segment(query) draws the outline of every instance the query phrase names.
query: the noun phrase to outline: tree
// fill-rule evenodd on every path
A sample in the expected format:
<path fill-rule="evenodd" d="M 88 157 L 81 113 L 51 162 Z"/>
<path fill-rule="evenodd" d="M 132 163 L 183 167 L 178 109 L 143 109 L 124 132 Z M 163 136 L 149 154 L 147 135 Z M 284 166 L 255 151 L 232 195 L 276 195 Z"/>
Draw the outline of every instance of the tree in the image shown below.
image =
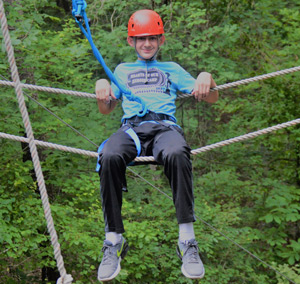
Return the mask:
<path fill-rule="evenodd" d="M 250 1 L 176 1 L 100 1 L 89 0 L 87 9 L 94 41 L 111 70 L 120 62 L 135 60 L 135 54 L 126 44 L 126 24 L 131 13 L 140 8 L 153 8 L 161 14 L 165 25 L 167 41 L 160 54 L 160 59 L 177 61 L 195 76 L 201 70 L 211 71 L 219 84 L 299 65 L 299 2 L 294 0 L 276 2 L 268 0 Z M 299 127 L 293 127 L 244 142 L 231 145 L 193 157 L 196 215 L 217 228 L 297 283 L 300 271 L 299 228 Z M 23 82 L 46 86 L 92 92 L 96 79 L 107 76 L 93 57 L 89 44 L 75 24 L 66 1 L 5 1 L 5 6 L 20 75 Z M 78 283 L 97 283 L 96 274 L 103 237 L 103 224 L 98 177 L 94 170 L 96 160 L 53 150 L 39 149 L 53 214 L 67 270 Z M 0 175 L 0 283 L 41 283 L 43 267 L 56 268 L 35 183 L 31 176 L 32 162 L 23 160 L 23 153 L 19 143 L 1 139 L 0 151 L 4 165 Z M 217 105 L 195 104 L 192 99 L 178 100 L 177 116 L 193 149 L 297 118 L 299 103 L 297 73 L 223 91 Z M 177 238 L 177 229 L 172 202 L 137 177 L 132 171 L 128 171 L 127 179 L 129 192 L 124 195 L 124 212 L 126 235 L 131 247 L 120 274 L 112 283 L 193 283 L 181 276 L 180 265 L 174 250 Z M 93 143 L 76 134 L 30 99 L 26 99 L 34 132 L 37 139 L 95 151 L 98 144 L 109 136 L 118 128 L 121 115 L 121 107 L 107 117 L 98 113 L 95 101 L 67 96 L 25 91 L 89 138 Z M 196 233 L 208 273 L 200 283 L 288 283 L 283 278 L 243 252 L 233 244 L 198 220 L 195 224 Z M 0 132 L 23 136 L 24 129 L 13 89 L 2 86 L 0 110 L 1 115 Z M 169 186 L 161 168 L 145 166 L 130 168 L 169 194 Z M 8 64 L 5 59 L 0 65 L 0 74 L 8 79 L 10 73 Z M 44 283 L 56 283 L 47 276 Z M 2 58 L 6 58 L 5 52 L 0 50 Z"/>

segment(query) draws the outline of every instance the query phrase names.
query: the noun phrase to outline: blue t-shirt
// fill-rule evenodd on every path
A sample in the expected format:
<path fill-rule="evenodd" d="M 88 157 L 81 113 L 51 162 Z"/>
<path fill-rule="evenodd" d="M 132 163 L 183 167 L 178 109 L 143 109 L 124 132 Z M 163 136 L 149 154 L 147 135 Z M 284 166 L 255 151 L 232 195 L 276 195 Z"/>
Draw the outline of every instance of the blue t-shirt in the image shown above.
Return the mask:
<path fill-rule="evenodd" d="M 144 100 L 149 111 L 157 113 L 162 113 L 171 116 L 176 120 L 175 115 L 176 108 L 175 103 L 177 90 L 183 93 L 191 93 L 194 87 L 195 79 L 177 63 L 172 62 L 144 61 L 138 60 L 133 63 L 123 63 L 117 66 L 114 72 L 114 74 L 119 83 L 131 90 L 134 95 L 139 97 Z M 122 120 L 130 118 L 136 115 L 141 109 L 141 104 L 135 101 L 130 101 L 124 96 L 116 85 L 112 83 L 112 89 L 115 95 L 118 99 L 123 98 L 122 106 L 124 113 Z"/>

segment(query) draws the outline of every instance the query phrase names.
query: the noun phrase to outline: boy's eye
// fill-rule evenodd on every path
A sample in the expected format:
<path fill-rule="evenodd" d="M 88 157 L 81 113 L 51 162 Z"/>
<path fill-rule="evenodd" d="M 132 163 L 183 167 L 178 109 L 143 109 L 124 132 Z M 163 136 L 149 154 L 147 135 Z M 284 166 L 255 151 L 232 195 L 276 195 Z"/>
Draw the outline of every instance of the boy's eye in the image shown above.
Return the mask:
<path fill-rule="evenodd" d="M 137 40 L 140 41 L 146 41 L 147 38 L 149 41 L 156 41 L 157 39 L 157 37 L 156 36 L 153 36 L 149 37 L 137 37 Z"/>

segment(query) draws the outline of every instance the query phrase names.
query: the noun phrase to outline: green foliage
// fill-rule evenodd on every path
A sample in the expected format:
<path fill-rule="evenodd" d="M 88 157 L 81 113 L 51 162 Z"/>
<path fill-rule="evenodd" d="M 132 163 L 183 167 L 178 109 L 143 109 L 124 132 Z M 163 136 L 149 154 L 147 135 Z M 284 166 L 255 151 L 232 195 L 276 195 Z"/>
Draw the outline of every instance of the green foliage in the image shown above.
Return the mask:
<path fill-rule="evenodd" d="M 300 128 L 295 126 L 253 139 L 207 152 L 193 158 L 196 221 L 195 230 L 206 268 L 206 276 L 200 283 L 237 284 L 243 283 L 278 284 L 290 283 L 286 279 L 260 263 L 212 228 L 206 222 L 275 268 L 294 282 L 299 284 L 300 238 L 299 224 L 300 174 Z M 299 1 L 272 1 L 268 0 L 244 1 L 152 1 L 148 0 L 128 1 L 89 1 L 87 10 L 94 41 L 112 71 L 120 62 L 136 60 L 136 53 L 126 44 L 128 16 L 137 9 L 150 8 L 159 12 L 165 24 L 166 42 L 159 55 L 159 60 L 175 60 L 195 76 L 203 69 L 212 73 L 217 83 L 220 84 L 299 65 L 299 40 L 300 34 Z M 83 36 L 69 13 L 59 6 L 65 1 L 24 0 L 4 2 L 21 81 L 27 83 L 93 93 L 95 80 L 105 76 L 103 69 L 95 60 L 88 42 Z M 95 159 L 53 150 L 39 149 L 40 158 L 66 268 L 77 284 L 98 283 L 96 276 L 104 233 L 98 177 L 94 171 Z M 28 146 L 1 138 L 0 154 L 2 158 L 0 177 L 0 283 L 42 283 L 42 268 L 56 268 L 37 187 L 34 180 L 32 164 L 28 157 Z M 129 192 L 124 194 L 123 213 L 127 239 L 131 249 L 122 264 L 121 274 L 111 283 L 196 283 L 183 277 L 180 271 L 180 262 L 175 253 L 178 230 L 172 201 L 138 177 L 135 171 L 171 197 L 171 190 L 161 167 L 138 166 L 128 171 L 127 178 Z M 195 103 L 193 99 L 178 102 L 177 117 L 192 148 L 196 148 L 297 118 L 300 100 L 298 72 L 220 92 L 220 100 L 215 104 Z M 36 139 L 95 151 L 98 144 L 109 136 L 119 127 L 122 110 L 120 106 L 109 116 L 100 115 L 94 100 L 23 90 L 87 137 L 89 141 L 78 135 L 31 100 L 25 98 Z M 14 90 L 3 86 L 0 101 L 0 132 L 24 136 L 24 129 Z M 10 79 L 9 64 L 4 59 L 0 64 L 1 79 Z M 6 59 L 5 49 L 2 43 L 1 58 Z M 57 283 L 46 278 L 45 283 Z"/>

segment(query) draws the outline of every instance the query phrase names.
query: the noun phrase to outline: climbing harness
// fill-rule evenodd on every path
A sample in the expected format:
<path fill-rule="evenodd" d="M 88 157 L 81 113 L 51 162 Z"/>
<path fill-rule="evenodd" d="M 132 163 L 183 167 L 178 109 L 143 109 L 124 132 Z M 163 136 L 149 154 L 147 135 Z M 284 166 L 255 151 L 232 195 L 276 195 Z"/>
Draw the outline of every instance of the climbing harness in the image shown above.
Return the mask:
<path fill-rule="evenodd" d="M 12 46 L 2 0 L 0 0 L 0 13 L 1 27 L 8 56 L 13 82 L 0 81 L 0 84 L 11 86 L 15 88 L 16 93 L 23 121 L 27 134 L 27 138 L 8 134 L 0 132 L 0 137 L 17 141 L 25 142 L 29 144 L 31 154 L 34 168 L 36 174 L 47 224 L 48 231 L 50 235 L 55 257 L 60 276 L 56 284 L 71 284 L 73 280 L 71 275 L 67 274 L 64 265 L 56 232 L 54 226 L 48 197 L 37 151 L 37 146 L 47 147 L 73 153 L 81 154 L 93 157 L 98 157 L 98 153 L 55 144 L 42 141 L 35 140 L 29 118 L 28 112 L 25 103 L 22 88 L 34 89 L 56 93 L 62 93 L 86 97 L 95 98 L 95 95 L 81 92 L 68 91 L 59 89 L 30 85 L 21 83 L 14 55 L 14 51 Z M 298 124 L 300 123 L 300 119 L 287 122 L 234 138 L 197 149 L 190 152 L 193 154 L 209 151 L 216 148 L 234 143 L 239 142 L 281 129 Z M 300 67 L 295 67 L 285 70 L 279 71 L 264 75 L 223 85 L 228 85 L 228 88 L 231 87 L 273 77 L 279 75 L 299 71 Z M 197 216 L 199 220 L 220 234 L 240 248 L 292 283 L 296 283 L 234 241 L 208 223 Z M 88 23 L 85 13 L 82 13 L 86 7 L 85 1 L 76 1 L 73 11 L 78 22 L 82 22 L 82 18 Z M 172 198 L 140 176 L 139 177 L 166 196 L 170 199 Z M 127 133 L 132 137 L 135 135 L 129 129 Z M 221 90 L 222 85 L 213 89 Z M 137 117 L 144 116 L 139 113 Z M 154 157 L 143 157 L 151 159 Z M 139 151 L 137 146 L 137 153 Z M 134 119 L 139 120 L 139 118 Z"/>
<path fill-rule="evenodd" d="M 130 137 L 134 142 L 136 147 L 137 153 L 137 158 L 140 154 L 141 152 L 141 144 L 139 139 L 135 131 L 130 127 L 128 125 L 124 125 L 122 128 L 123 131 L 130 136 Z M 98 156 L 96 168 L 96 172 L 100 172 L 99 171 L 101 167 L 101 166 L 99 162 L 100 157 L 99 156 L 100 153 L 104 147 L 104 146 L 108 140 L 107 138 L 99 147 L 97 152 L 98 154 Z M 134 162 L 132 162 L 128 165 L 133 165 Z"/>
<path fill-rule="evenodd" d="M 87 6 L 86 2 L 83 0 L 72 0 L 73 9 L 72 10 L 72 14 L 74 17 L 76 22 L 85 36 L 88 40 L 91 46 L 94 55 L 101 65 L 109 78 L 120 90 L 127 99 L 131 101 L 135 101 L 141 104 L 142 106 L 141 110 L 136 115 L 143 117 L 147 112 L 147 107 L 144 101 L 140 98 L 134 95 L 133 95 L 131 91 L 120 84 L 112 72 L 107 66 L 101 54 L 94 44 L 90 30 L 89 25 L 89 21 L 86 14 L 85 10 Z M 86 29 L 82 26 L 84 22 Z"/>

